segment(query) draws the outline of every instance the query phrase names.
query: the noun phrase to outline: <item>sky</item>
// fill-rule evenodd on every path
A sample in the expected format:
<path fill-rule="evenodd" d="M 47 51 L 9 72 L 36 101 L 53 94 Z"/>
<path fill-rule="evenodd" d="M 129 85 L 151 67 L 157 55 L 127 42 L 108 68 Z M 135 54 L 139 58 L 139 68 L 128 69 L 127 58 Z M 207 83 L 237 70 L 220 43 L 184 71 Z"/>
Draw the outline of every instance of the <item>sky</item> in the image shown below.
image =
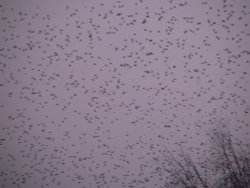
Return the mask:
<path fill-rule="evenodd" d="M 165 146 L 172 152 L 178 151 L 180 144 L 194 157 L 208 149 L 207 132 L 217 124 L 226 124 L 237 140 L 249 140 L 250 127 L 250 0 L 211 0 L 207 1 L 161 0 L 59 0 L 0 0 L 0 188 L 58 188 L 159 188 L 164 186 L 164 174 L 158 173 L 155 158 L 161 158 Z"/>

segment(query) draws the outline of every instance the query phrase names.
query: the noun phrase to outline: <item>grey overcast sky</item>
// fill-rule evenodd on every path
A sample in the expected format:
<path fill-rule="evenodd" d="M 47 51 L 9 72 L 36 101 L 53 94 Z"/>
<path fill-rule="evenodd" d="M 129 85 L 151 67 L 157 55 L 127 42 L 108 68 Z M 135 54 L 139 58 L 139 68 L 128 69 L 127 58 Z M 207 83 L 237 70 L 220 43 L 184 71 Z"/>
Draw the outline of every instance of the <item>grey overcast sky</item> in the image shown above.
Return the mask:
<path fill-rule="evenodd" d="M 0 0 L 0 188 L 7 188 L 161 188 L 164 183 L 156 170 L 157 165 L 153 159 L 160 156 L 165 144 L 171 151 L 176 150 L 181 142 L 192 156 L 207 149 L 206 130 L 221 122 L 228 124 L 232 132 L 240 139 L 249 139 L 250 123 L 250 0 L 244 0 L 185 0 L 61 0 Z"/>

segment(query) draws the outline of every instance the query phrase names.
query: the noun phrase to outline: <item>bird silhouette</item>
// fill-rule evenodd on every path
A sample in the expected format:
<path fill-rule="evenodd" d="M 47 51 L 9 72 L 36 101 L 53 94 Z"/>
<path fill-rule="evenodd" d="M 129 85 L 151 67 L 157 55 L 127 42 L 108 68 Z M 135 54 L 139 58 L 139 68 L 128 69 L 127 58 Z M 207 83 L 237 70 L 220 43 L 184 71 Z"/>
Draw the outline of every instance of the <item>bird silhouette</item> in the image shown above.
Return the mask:
<path fill-rule="evenodd" d="M 161 143 L 165 143 L 174 154 L 181 143 L 185 145 L 193 156 L 198 156 L 206 149 L 207 145 L 203 138 L 206 134 L 205 129 L 215 124 L 218 118 L 229 119 L 233 133 L 241 137 L 249 138 L 250 106 L 249 88 L 250 72 L 249 50 L 250 4 L 246 1 L 199 1 L 171 0 L 161 1 L 138 0 L 128 1 L 112 0 L 108 1 L 55 1 L 30 2 L 26 1 L 0 2 L 0 142 L 0 188 L 48 187 L 62 187 L 101 188 L 133 187 L 140 188 L 164 187 L 164 176 L 155 165 L 154 158 L 164 153 Z"/>

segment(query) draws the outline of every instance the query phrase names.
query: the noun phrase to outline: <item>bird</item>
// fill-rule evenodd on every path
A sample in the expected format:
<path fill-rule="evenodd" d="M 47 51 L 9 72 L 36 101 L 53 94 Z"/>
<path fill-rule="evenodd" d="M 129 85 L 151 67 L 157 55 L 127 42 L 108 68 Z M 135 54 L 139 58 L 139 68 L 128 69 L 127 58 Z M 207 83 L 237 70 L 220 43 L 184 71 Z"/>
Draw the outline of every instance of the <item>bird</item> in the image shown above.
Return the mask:
<path fill-rule="evenodd" d="M 139 188 L 165 187 L 165 175 L 162 171 L 165 163 L 155 163 L 155 159 L 159 160 L 164 154 L 163 143 L 168 146 L 169 150 L 176 153 L 180 145 L 184 145 L 191 155 L 200 158 L 203 151 L 207 152 L 208 143 L 204 139 L 207 129 L 215 125 L 219 118 L 229 120 L 232 133 L 240 138 L 249 138 L 250 129 L 249 120 L 250 101 L 249 88 L 250 73 L 249 48 L 249 15 L 250 5 L 245 1 L 206 1 L 168 0 L 164 1 L 134 0 L 129 1 L 112 0 L 108 1 L 55 2 L 56 6 L 49 1 L 14 3 L 0 2 L 0 130 L 0 188 L 42 187 L 47 188 L 63 187 L 100 188 L 134 187 Z"/>

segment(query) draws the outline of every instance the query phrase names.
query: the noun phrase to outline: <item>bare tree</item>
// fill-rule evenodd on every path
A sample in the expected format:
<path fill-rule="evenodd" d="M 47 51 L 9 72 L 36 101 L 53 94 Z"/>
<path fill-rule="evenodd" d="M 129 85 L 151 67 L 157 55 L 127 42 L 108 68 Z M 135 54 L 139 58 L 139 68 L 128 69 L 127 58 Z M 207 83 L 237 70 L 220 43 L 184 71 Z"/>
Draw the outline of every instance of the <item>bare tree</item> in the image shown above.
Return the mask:
<path fill-rule="evenodd" d="M 243 146 L 239 141 L 233 140 L 233 137 L 230 133 L 226 126 L 218 126 L 209 132 L 208 137 L 210 144 L 210 151 L 208 159 L 205 159 L 201 162 L 194 162 L 188 153 L 180 146 L 180 153 L 176 156 L 165 147 L 163 160 L 156 159 L 158 164 L 160 164 L 158 170 L 162 171 L 167 173 L 166 187 L 185 188 L 250 188 L 250 149 L 247 145 Z"/>
<path fill-rule="evenodd" d="M 220 175 L 220 180 L 218 181 L 226 187 L 243 188 L 250 188 L 250 162 L 249 147 L 244 146 L 242 142 L 235 140 L 226 126 L 218 126 L 212 130 L 209 136 L 209 140 L 211 144 L 211 159 L 212 157 L 211 163 L 214 168 L 214 172 Z"/>

